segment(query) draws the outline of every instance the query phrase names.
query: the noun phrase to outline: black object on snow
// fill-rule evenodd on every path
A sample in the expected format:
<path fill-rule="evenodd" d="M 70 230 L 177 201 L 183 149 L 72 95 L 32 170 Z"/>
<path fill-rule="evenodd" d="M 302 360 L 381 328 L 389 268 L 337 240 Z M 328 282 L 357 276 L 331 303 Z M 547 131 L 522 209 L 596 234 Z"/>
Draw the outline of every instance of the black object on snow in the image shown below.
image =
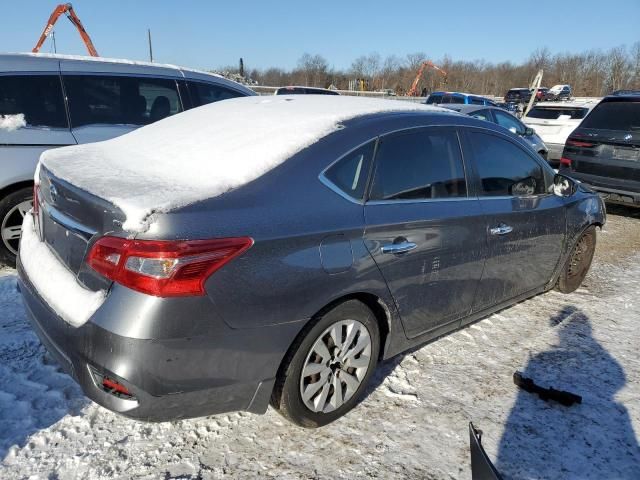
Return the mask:
<path fill-rule="evenodd" d="M 567 391 L 555 390 L 553 387 L 545 388 L 538 385 L 530 378 L 523 377 L 521 373 L 516 371 L 513 375 L 514 384 L 528 392 L 536 394 L 543 400 L 548 401 L 553 400 L 565 406 L 571 406 L 576 403 L 581 404 L 582 400 L 581 396 Z"/>

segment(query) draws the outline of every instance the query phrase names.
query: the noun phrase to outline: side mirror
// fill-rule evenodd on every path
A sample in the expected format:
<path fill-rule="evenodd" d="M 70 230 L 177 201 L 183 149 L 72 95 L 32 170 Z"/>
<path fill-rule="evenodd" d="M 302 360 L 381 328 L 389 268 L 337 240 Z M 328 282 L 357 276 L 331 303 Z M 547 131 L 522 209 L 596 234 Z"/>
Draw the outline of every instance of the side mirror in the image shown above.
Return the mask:
<path fill-rule="evenodd" d="M 524 132 L 524 136 L 531 136 L 535 134 L 535 130 L 534 129 L 530 127 L 526 127 Z"/>
<path fill-rule="evenodd" d="M 576 192 L 577 186 L 576 182 L 571 178 L 561 174 L 556 174 L 554 177 L 552 190 L 554 194 L 560 197 L 570 197 Z"/>

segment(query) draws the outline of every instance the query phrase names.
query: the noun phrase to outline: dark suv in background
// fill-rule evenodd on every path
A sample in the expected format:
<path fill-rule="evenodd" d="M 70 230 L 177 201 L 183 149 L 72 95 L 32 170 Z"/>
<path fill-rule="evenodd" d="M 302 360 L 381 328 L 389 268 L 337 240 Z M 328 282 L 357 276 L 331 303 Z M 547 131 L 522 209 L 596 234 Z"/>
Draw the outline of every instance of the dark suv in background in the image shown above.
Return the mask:
<path fill-rule="evenodd" d="M 569 175 L 589 185 L 595 190 L 605 194 L 606 201 L 640 207 L 640 91 L 620 91 L 604 98 L 572 133 L 567 140 L 560 163 L 560 173 Z"/>

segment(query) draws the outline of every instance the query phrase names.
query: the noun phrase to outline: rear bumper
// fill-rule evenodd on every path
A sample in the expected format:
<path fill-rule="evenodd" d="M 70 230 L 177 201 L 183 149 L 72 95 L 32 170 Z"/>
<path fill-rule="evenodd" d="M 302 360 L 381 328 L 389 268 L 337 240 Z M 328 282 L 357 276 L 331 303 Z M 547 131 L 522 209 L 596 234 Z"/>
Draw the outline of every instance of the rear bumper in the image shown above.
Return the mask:
<path fill-rule="evenodd" d="M 301 327 L 302 322 L 252 329 L 232 329 L 222 324 L 214 336 L 147 339 L 122 336 L 102 327 L 91 319 L 85 324 L 77 328 L 64 321 L 45 303 L 29 280 L 18 259 L 19 286 L 30 322 L 44 345 L 66 372 L 76 380 L 88 397 L 105 408 L 135 419 L 147 421 L 163 421 L 202 416 L 241 410 L 264 414 L 268 405 L 278 367 L 289 345 Z M 122 398 L 103 390 L 95 373 L 108 376 L 122 384 L 133 394 L 133 398 Z M 137 312 L 133 311 L 129 321 L 135 321 Z"/>
<path fill-rule="evenodd" d="M 617 182 L 616 179 L 580 173 L 561 169 L 560 173 L 563 173 L 584 183 L 596 192 L 600 193 L 604 200 L 608 202 L 636 207 L 640 207 L 640 191 L 635 191 L 630 189 L 625 185 L 625 181 L 621 181 Z"/>

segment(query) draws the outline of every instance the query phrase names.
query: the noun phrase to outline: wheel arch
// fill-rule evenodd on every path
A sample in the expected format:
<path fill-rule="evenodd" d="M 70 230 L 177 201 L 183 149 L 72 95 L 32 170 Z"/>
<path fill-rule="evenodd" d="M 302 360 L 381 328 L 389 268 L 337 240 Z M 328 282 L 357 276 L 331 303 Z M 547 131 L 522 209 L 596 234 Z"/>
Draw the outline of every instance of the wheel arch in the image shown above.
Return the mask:
<path fill-rule="evenodd" d="M 24 188 L 32 188 L 34 184 L 33 180 L 25 180 L 27 181 L 22 181 L 10 184 L 0 189 L 0 200 L 11 194 Z"/>

